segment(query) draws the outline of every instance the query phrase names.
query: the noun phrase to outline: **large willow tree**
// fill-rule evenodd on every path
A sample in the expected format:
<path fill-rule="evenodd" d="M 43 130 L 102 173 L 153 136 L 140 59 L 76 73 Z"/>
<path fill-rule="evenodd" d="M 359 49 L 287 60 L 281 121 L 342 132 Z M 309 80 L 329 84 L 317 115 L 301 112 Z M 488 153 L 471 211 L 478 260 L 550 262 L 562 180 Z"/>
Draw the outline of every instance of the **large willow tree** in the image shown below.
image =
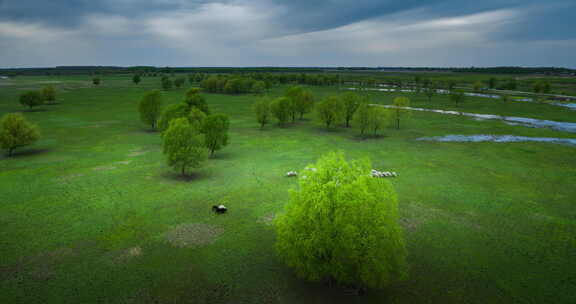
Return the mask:
<path fill-rule="evenodd" d="M 291 191 L 291 198 L 285 209 L 275 222 L 277 233 L 277 249 L 279 254 L 288 265 L 294 268 L 300 276 L 313 281 L 327 280 L 332 282 L 359 287 L 381 288 L 396 280 L 404 279 L 406 275 L 406 253 L 402 230 L 398 222 L 397 198 L 394 190 L 388 181 L 370 176 L 371 165 L 368 159 L 347 163 L 342 153 L 330 153 L 319 160 L 314 166 L 315 170 L 307 170 L 300 174 L 299 189 Z"/>

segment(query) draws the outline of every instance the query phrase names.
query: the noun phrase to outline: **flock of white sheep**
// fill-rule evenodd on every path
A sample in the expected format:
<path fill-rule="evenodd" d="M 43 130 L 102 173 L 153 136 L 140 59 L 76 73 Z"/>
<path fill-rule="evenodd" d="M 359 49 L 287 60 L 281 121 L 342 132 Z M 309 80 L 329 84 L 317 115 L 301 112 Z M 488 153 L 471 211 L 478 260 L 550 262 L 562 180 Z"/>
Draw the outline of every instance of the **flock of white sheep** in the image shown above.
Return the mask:
<path fill-rule="evenodd" d="M 395 172 L 385 171 L 380 171 L 373 169 L 372 168 L 370 175 L 370 176 L 375 177 L 381 178 L 388 177 L 396 177 L 399 175 Z M 295 177 L 299 174 L 295 171 L 288 171 L 286 174 L 287 177 Z M 307 170 L 315 172 L 318 170 L 315 168 L 309 168 L 307 167 L 303 170 Z M 306 175 L 302 175 L 301 178 L 306 179 L 307 177 Z"/>

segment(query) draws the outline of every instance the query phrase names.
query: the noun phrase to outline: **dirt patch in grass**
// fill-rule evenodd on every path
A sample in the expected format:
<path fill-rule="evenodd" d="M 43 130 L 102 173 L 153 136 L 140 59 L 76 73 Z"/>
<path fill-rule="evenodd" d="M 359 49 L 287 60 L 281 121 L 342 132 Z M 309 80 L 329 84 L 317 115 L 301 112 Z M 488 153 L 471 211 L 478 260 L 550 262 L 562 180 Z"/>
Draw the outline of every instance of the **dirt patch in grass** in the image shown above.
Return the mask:
<path fill-rule="evenodd" d="M 425 205 L 426 204 L 414 202 L 405 207 L 409 215 L 403 217 L 400 221 L 401 225 L 408 230 L 415 229 L 421 225 L 431 221 L 442 221 L 449 222 L 455 225 L 477 230 L 481 230 L 483 227 L 476 223 L 474 217 L 471 212 L 463 213 L 454 213 L 434 207 Z"/>
<path fill-rule="evenodd" d="M 131 160 L 127 160 L 123 161 L 119 161 L 114 164 L 116 164 L 127 165 L 131 163 L 133 161 Z"/>
<path fill-rule="evenodd" d="M 206 246 L 214 242 L 220 234 L 221 235 L 225 230 L 219 226 L 201 223 L 193 223 L 191 224 L 181 224 L 177 226 L 172 230 L 165 234 L 165 239 L 172 245 L 179 248 L 196 247 Z"/>
<path fill-rule="evenodd" d="M 77 174 L 72 174 L 64 176 L 57 178 L 57 182 L 60 183 L 64 183 L 69 182 L 78 178 L 86 176 L 84 175 L 86 174 L 79 173 Z"/>
<path fill-rule="evenodd" d="M 56 277 L 56 266 L 66 261 L 67 259 L 75 257 L 78 255 L 78 249 L 70 248 L 59 248 L 54 250 L 43 252 L 34 256 L 25 257 L 21 258 L 18 262 L 12 265 L 4 265 L 0 266 L 0 281 L 18 279 L 16 280 L 31 279 L 37 281 L 45 281 L 53 279 Z"/>
<path fill-rule="evenodd" d="M 140 156 L 147 153 L 146 151 L 134 151 L 130 153 L 129 152 L 128 157 L 135 157 Z"/>
<path fill-rule="evenodd" d="M 107 171 L 117 169 L 117 167 L 113 166 L 100 166 L 102 167 L 97 167 L 93 168 L 93 170 L 98 171 Z"/>
<path fill-rule="evenodd" d="M 418 228 L 420 226 L 421 222 L 420 220 L 413 218 L 403 218 L 401 219 L 400 220 L 400 224 L 404 229 L 409 230 L 414 230 Z"/>
<path fill-rule="evenodd" d="M 273 213 L 271 213 L 264 216 L 259 219 L 258 220 L 259 223 L 262 223 L 268 226 L 272 226 L 275 218 L 276 218 L 276 215 Z"/>
<path fill-rule="evenodd" d="M 142 255 L 143 253 L 142 248 L 138 246 L 137 246 L 135 247 L 134 247 L 118 251 L 111 252 L 108 256 L 109 256 L 109 261 L 113 263 L 114 264 L 121 264 L 126 263 Z"/>

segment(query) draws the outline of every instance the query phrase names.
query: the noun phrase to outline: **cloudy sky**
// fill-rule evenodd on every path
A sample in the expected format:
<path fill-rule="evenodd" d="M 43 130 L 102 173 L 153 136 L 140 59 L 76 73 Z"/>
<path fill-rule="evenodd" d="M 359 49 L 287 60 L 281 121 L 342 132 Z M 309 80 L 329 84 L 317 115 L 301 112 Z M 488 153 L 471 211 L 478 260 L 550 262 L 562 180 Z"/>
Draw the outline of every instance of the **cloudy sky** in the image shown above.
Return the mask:
<path fill-rule="evenodd" d="M 489 0 L 477 1 L 455 0 L 214 0 L 0 0 L 0 67 L 22 67 L 68 65 L 100 65 L 211 66 L 494 66 L 503 65 L 576 67 L 576 0 Z"/>

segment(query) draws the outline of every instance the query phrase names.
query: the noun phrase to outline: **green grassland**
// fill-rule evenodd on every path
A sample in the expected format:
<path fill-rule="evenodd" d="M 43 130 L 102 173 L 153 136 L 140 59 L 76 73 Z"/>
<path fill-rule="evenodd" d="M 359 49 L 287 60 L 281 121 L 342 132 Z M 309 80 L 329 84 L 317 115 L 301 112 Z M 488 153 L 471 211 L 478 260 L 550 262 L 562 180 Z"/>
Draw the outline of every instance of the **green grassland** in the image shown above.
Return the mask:
<path fill-rule="evenodd" d="M 250 108 L 256 96 L 205 94 L 212 111 L 231 116 L 230 142 L 189 179 L 181 179 L 166 165 L 161 150 L 161 138 L 140 123 L 136 105 L 145 91 L 159 87 L 158 78 L 145 78 L 138 86 L 131 83 L 129 76 L 104 77 L 101 86 L 93 87 L 88 76 L 62 77 L 20 77 L 0 87 L 0 115 L 21 110 L 28 119 L 38 125 L 43 136 L 35 145 L 20 150 L 14 158 L 0 157 L 0 303 L 576 303 L 576 155 L 574 147 L 542 143 L 451 143 L 415 141 L 418 137 L 454 134 L 507 134 L 529 136 L 576 138 L 576 134 L 506 125 L 499 121 L 478 121 L 464 117 L 416 112 L 398 130 L 388 129 L 380 139 L 360 140 L 351 129 L 326 130 L 309 118 L 284 128 L 271 124 L 260 131 Z M 296 179 L 283 177 L 286 171 L 300 169 L 332 150 L 343 150 L 349 158 L 371 157 L 375 169 L 399 172 L 399 177 L 391 180 L 399 195 L 400 211 L 409 253 L 410 279 L 360 297 L 346 295 L 340 290 L 302 281 L 278 259 L 274 247 L 274 231 L 270 222 L 289 200 L 288 189 L 296 187 Z M 504 104 L 494 100 L 469 98 L 457 108 L 444 96 L 435 96 L 430 104 L 425 97 L 409 94 L 415 106 L 576 122 L 576 112 L 550 105 L 515 102 Z M 48 83 L 58 88 L 60 105 L 42 106 L 30 113 L 17 103 L 17 96 L 26 89 L 42 87 Z M 166 235 L 187 224 L 210 231 L 199 236 L 209 238 L 202 246 L 180 247 L 172 245 Z M 186 89 L 177 89 L 164 93 L 166 104 L 180 102 Z M 389 104 L 398 94 L 370 93 L 375 103 Z M 210 212 L 211 205 L 223 201 L 229 208 L 229 214 L 218 216 Z M 318 97 L 339 93 L 335 87 L 309 87 Z M 275 87 L 270 94 L 280 95 L 285 87 Z"/>

